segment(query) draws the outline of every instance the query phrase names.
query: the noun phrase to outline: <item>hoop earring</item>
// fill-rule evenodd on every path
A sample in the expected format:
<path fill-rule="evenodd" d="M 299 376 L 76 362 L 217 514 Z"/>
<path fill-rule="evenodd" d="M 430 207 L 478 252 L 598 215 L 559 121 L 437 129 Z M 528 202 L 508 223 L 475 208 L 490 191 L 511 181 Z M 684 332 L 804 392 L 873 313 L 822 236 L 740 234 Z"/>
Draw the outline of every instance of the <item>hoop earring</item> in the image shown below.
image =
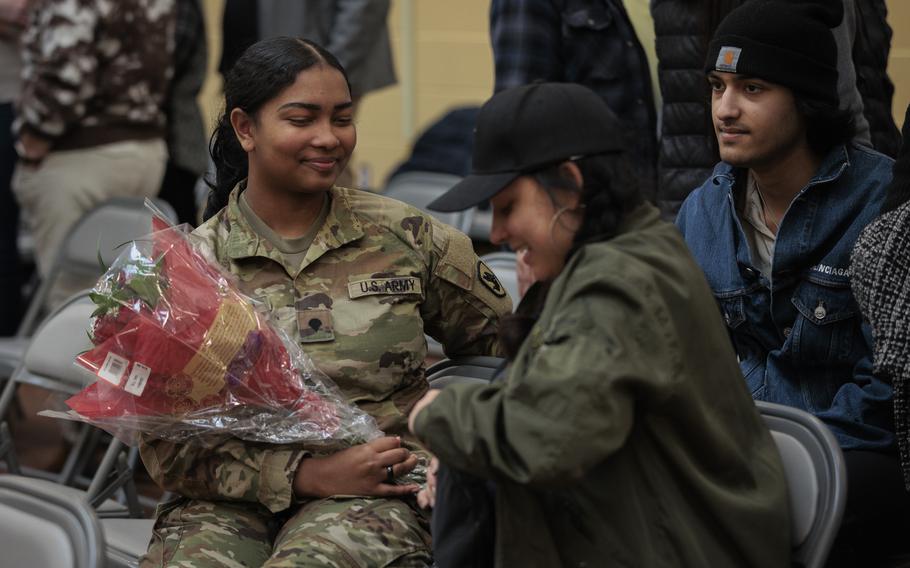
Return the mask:
<path fill-rule="evenodd" d="M 561 215 L 566 212 L 570 210 L 570 207 L 564 206 L 558 209 L 554 214 L 549 224 L 548 234 L 551 241 L 551 243 L 555 244 L 555 240 L 553 232 L 556 222 Z"/>

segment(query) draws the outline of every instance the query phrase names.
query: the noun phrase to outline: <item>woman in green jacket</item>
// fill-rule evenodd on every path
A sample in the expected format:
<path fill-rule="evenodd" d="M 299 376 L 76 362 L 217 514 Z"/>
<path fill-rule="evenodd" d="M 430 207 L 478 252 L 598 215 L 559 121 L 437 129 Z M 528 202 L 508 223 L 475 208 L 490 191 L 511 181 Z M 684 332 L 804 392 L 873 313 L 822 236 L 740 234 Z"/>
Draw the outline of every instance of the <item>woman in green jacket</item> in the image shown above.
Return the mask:
<path fill-rule="evenodd" d="M 701 566 L 778 567 L 790 564 L 789 515 L 786 484 L 778 452 L 749 395 L 711 291 L 675 227 L 660 220 L 657 209 L 643 201 L 631 175 L 617 120 L 596 94 L 578 85 L 537 83 L 500 92 L 483 105 L 475 134 L 474 173 L 430 206 L 440 210 L 460 210 L 490 198 L 495 216 L 490 240 L 522 252 L 536 279 L 548 289 L 538 316 L 525 319 L 527 332 L 515 332 L 522 320 L 501 323 L 500 337 L 516 345 L 506 380 L 490 384 L 459 384 L 425 395 L 410 413 L 410 429 L 446 466 L 495 483 L 496 566 Z"/>

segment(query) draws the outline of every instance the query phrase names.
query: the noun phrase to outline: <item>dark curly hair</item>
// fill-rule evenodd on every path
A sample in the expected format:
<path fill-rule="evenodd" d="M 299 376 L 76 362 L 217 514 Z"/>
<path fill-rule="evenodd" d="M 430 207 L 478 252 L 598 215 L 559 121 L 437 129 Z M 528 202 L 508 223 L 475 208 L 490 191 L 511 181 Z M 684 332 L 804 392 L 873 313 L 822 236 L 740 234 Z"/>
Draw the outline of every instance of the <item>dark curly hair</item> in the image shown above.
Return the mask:
<path fill-rule="evenodd" d="M 284 37 L 277 37 L 260 41 L 247 48 L 225 76 L 224 86 L 225 100 L 224 112 L 219 119 L 210 141 L 210 152 L 215 168 L 215 180 L 205 179 L 210 191 L 203 219 L 207 220 L 225 206 L 234 187 L 248 175 L 248 158 L 237 138 L 230 121 L 230 112 L 237 107 L 254 118 L 261 107 L 294 82 L 299 73 L 316 65 L 325 64 L 341 72 L 350 88 L 346 72 L 338 60 L 321 46 L 307 39 Z"/>
<path fill-rule="evenodd" d="M 574 160 L 580 171 L 583 178 L 583 187 L 579 188 L 568 178 L 561 173 L 559 163 L 530 174 L 543 187 L 554 201 L 553 190 L 581 191 L 580 205 L 584 211 L 581 225 L 574 237 L 574 246 L 567 256 L 571 256 L 577 248 L 587 243 L 606 240 L 614 236 L 619 224 L 625 216 L 644 201 L 640 183 L 633 172 L 630 161 L 624 153 L 609 153 L 582 157 Z"/>
<path fill-rule="evenodd" d="M 798 93 L 794 92 L 797 110 L 804 118 L 806 122 L 806 129 L 807 141 L 813 152 L 820 156 L 824 156 L 832 149 L 837 146 L 848 143 L 855 135 L 855 120 L 851 111 L 807 98 L 802 96 Z"/>

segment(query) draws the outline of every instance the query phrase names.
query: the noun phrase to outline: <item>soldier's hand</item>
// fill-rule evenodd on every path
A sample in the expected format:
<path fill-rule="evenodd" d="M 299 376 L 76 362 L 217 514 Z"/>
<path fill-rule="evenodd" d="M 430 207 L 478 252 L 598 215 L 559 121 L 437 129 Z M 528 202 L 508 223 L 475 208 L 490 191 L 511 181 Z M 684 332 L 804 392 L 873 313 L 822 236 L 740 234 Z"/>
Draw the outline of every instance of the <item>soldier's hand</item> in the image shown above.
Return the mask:
<path fill-rule="evenodd" d="M 352 447 L 326 457 L 311 457 L 303 459 L 297 469 L 293 483 L 295 495 L 306 498 L 323 498 L 335 495 L 355 495 L 389 497 L 406 495 L 416 493 L 420 488 L 417 484 L 398 485 L 394 484 L 394 479 L 410 472 L 418 463 L 418 457 L 402 446 L 398 437 L 382 437 L 367 443 Z M 393 480 L 389 479 L 389 466 L 391 468 Z"/>
<path fill-rule="evenodd" d="M 417 495 L 418 505 L 422 508 L 435 508 L 436 492 L 437 473 L 439 466 L 439 460 L 434 456 L 431 461 L 427 471 L 427 477 L 426 484 Z"/>

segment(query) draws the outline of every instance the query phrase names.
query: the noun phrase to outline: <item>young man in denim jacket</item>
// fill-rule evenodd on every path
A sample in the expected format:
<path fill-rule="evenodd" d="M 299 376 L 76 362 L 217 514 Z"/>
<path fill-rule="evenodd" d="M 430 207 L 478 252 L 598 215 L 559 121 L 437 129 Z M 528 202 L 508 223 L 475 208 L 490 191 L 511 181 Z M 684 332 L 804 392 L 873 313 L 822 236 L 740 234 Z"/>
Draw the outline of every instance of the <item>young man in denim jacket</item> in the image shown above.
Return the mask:
<path fill-rule="evenodd" d="M 872 374 L 870 327 L 864 323 L 850 287 L 849 256 L 860 230 L 878 214 L 891 174 L 893 160 L 872 150 L 849 143 L 853 130 L 849 115 L 837 110 L 837 48 L 829 28 L 836 26 L 843 14 L 822 4 L 773 1 L 749 2 L 729 14 L 719 26 L 709 47 L 705 70 L 712 90 L 712 117 L 722 162 L 715 167 L 712 177 L 686 199 L 676 221 L 716 296 L 740 360 L 742 370 L 754 398 L 801 408 L 820 418 L 833 431 L 845 454 L 849 485 L 847 511 L 832 561 L 866 564 L 884 552 L 889 516 L 906 500 L 895 455 L 891 384 Z"/>

